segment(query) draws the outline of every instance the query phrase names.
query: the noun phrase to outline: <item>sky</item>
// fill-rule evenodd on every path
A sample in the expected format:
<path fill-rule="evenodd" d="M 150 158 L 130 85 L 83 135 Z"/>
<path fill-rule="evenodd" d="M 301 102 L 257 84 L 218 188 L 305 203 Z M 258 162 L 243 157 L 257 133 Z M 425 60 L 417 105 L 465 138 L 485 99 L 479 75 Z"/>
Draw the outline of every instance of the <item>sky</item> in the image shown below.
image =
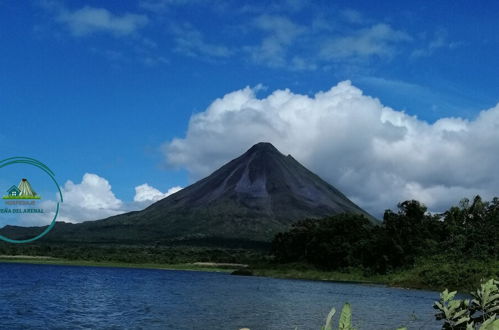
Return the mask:
<path fill-rule="evenodd" d="M 0 149 L 2 157 L 27 156 L 41 160 L 54 171 L 65 196 L 60 219 L 75 222 L 96 219 L 146 206 L 200 179 L 260 141 L 272 142 L 283 154 L 290 154 L 377 217 L 406 199 L 419 199 L 436 213 L 477 194 L 489 199 L 499 194 L 499 154 L 499 37 L 498 2 L 489 1 L 415 1 L 246 1 L 158 0 L 117 1 L 0 1 Z"/>

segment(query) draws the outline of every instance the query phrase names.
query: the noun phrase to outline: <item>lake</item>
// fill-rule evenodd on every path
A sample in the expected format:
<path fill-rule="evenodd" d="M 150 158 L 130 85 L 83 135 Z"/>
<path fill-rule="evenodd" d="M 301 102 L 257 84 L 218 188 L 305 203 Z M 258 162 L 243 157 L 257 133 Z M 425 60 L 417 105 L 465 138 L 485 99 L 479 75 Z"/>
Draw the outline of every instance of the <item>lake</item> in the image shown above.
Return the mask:
<path fill-rule="evenodd" d="M 370 285 L 347 284 L 341 283 L 234 276 L 222 273 L 95 267 L 61 266 L 0 263 L 0 329 L 233 329 L 247 327 L 252 330 L 265 329 L 319 329 L 331 308 L 341 309 L 343 302 L 351 302 L 354 323 L 358 329 L 394 329 L 403 325 L 411 329 L 440 329 L 440 324 L 434 321 L 432 303 L 438 299 L 438 292 L 401 289 Z"/>

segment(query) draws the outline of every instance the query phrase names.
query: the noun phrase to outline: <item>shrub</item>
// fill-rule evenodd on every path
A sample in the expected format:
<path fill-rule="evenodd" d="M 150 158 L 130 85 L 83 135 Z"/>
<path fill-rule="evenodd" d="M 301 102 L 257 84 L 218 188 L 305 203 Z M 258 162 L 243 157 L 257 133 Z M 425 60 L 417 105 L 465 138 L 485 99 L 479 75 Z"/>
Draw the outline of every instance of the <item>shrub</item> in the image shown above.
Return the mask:
<path fill-rule="evenodd" d="M 487 330 L 495 330 L 499 329 L 499 319 L 496 318 L 499 311 L 499 281 L 492 279 L 481 283 L 479 288 L 475 291 L 471 293 L 472 299 L 461 300 L 455 299 L 457 291 L 450 292 L 446 289 L 440 295 L 440 300 L 434 304 L 434 308 L 438 310 L 435 316 L 437 320 L 443 320 L 444 322 L 442 329 L 463 329 L 470 330 L 474 329 Z"/>

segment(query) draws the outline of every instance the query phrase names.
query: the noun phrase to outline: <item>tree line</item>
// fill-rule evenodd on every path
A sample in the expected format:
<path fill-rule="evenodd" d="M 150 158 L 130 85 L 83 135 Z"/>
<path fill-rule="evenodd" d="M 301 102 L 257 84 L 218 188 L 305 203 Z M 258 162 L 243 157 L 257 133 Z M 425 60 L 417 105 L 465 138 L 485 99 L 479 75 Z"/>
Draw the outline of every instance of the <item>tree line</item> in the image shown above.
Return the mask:
<path fill-rule="evenodd" d="M 272 253 L 276 261 L 282 263 L 303 262 L 325 270 L 339 270 L 351 267 L 360 267 L 374 273 L 384 274 L 393 270 L 413 266 L 416 260 L 433 256 L 442 256 L 449 259 L 465 261 L 474 260 L 497 260 L 499 253 L 499 199 L 495 198 L 491 201 L 484 201 L 477 195 L 472 201 L 465 199 L 445 212 L 438 214 L 429 213 L 425 205 L 415 200 L 411 200 L 400 203 L 396 211 L 386 210 L 381 224 L 373 224 L 365 216 L 356 214 L 342 214 L 318 220 L 309 219 L 297 222 L 289 231 L 277 234 L 272 243 Z"/>

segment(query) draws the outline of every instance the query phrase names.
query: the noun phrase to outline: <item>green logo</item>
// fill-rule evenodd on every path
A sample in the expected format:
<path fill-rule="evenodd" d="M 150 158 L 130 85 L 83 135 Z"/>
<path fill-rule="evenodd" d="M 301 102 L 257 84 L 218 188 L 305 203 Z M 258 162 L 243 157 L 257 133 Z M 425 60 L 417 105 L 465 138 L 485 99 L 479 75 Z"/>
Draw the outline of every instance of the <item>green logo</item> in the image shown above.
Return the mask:
<path fill-rule="evenodd" d="M 6 195 L 1 198 L 5 201 L 5 207 L 0 208 L 0 214 L 10 216 L 34 216 L 42 214 L 52 217 L 50 224 L 45 226 L 39 227 L 44 230 L 34 237 L 25 239 L 11 239 L 0 234 L 0 239 L 12 243 L 27 243 L 32 242 L 44 236 L 55 226 L 57 217 L 59 213 L 60 204 L 63 200 L 61 189 L 55 178 L 54 172 L 41 162 L 35 159 L 27 157 L 12 157 L 0 161 L 0 169 L 17 164 L 29 165 L 42 171 L 42 176 L 50 185 L 50 182 L 55 185 L 55 190 L 57 197 L 55 202 L 52 201 L 53 209 L 47 210 L 40 206 L 35 206 L 37 201 L 41 200 L 41 196 L 36 193 L 27 178 L 22 178 L 18 185 L 13 185 L 6 190 Z"/>
<path fill-rule="evenodd" d="M 12 185 L 7 191 L 7 195 L 2 197 L 4 198 L 2 199 L 41 199 L 33 189 L 31 185 L 27 179 L 23 178 L 19 184 L 18 186 Z"/>

